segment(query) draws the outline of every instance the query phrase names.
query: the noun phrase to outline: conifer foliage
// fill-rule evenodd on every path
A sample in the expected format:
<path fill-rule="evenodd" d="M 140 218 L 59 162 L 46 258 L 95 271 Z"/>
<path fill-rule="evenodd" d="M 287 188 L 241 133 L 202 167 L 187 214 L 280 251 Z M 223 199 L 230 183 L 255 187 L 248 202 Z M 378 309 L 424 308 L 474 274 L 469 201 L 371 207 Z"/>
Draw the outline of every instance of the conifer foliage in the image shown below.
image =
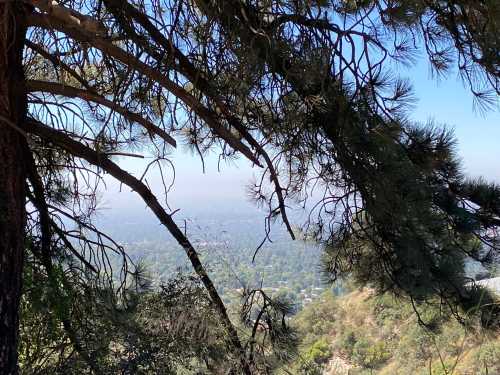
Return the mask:
<path fill-rule="evenodd" d="M 251 196 L 268 209 L 266 229 L 272 220 L 281 220 L 293 239 L 295 235 L 287 213 L 288 201 L 314 207 L 303 231 L 325 246 L 324 263 L 328 278 L 353 274 L 361 281 L 406 297 L 416 304 L 436 295 L 457 315 L 475 308 L 481 312 L 485 325 L 498 326 L 498 311 L 491 296 L 470 285 L 462 270 L 467 256 L 486 263 L 498 255 L 498 227 L 500 223 L 500 187 L 482 180 L 469 180 L 462 174 L 452 134 L 438 127 L 411 121 L 412 84 L 390 71 L 394 64 L 414 65 L 417 55 L 424 53 L 437 76 L 458 71 L 476 99 L 477 108 L 487 111 L 496 106 L 499 89 L 498 45 L 500 8 L 497 1 L 413 1 L 371 0 L 362 1 L 118 0 L 15 0 L 0 3 L 0 157 L 0 373 L 18 374 L 18 329 L 23 265 L 27 280 L 49 288 L 31 296 L 46 300 L 45 306 L 56 310 L 64 335 L 88 371 L 102 373 L 102 364 L 88 347 L 93 339 L 83 322 L 91 311 L 75 313 L 74 301 L 102 301 L 126 307 L 134 285 L 140 285 L 140 278 L 122 247 L 93 224 L 98 192 L 105 173 L 137 193 L 184 250 L 203 289 L 203 299 L 215 314 L 233 373 L 264 373 L 271 370 L 255 353 L 268 353 L 270 349 L 255 350 L 256 332 L 248 342 L 237 330 L 192 243 L 176 223 L 167 203 L 160 201 L 147 184 L 147 175 L 158 168 L 165 177 L 173 167 L 168 155 L 181 139 L 203 158 L 209 150 L 217 150 L 222 158 L 243 157 L 261 171 L 262 178 L 250 189 Z M 270 345 L 281 349 L 283 336 L 293 341 L 293 333 L 279 322 L 288 308 L 255 290 L 245 300 L 243 320 L 248 327 L 259 326 L 257 316 L 267 321 L 258 329 L 269 330 Z M 122 159 L 146 156 L 151 158 L 142 176 L 134 176 L 120 165 Z M 112 269 L 108 258 L 112 252 L 123 258 L 121 270 Z M 261 295 L 261 305 L 249 306 L 252 295 Z M 205 355 L 206 370 L 211 371 L 212 357 Z M 166 178 L 164 185 L 166 194 L 171 182 Z M 89 297 L 98 290 L 100 298 Z M 319 203 L 310 200 L 321 195 Z"/>

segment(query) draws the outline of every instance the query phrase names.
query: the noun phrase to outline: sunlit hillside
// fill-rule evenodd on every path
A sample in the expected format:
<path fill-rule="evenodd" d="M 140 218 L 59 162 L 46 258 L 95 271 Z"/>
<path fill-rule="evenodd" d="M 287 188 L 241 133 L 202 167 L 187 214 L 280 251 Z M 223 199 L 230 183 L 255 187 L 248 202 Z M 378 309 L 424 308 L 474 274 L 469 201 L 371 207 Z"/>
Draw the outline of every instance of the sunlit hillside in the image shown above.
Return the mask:
<path fill-rule="evenodd" d="M 417 317 L 410 304 L 399 301 L 388 295 L 376 296 L 370 291 L 366 289 L 361 291 L 354 291 L 342 297 L 336 297 L 326 292 L 321 299 L 311 304 L 298 314 L 294 321 L 302 337 L 299 357 L 287 371 L 299 374 L 348 375 L 359 374 L 410 374 L 457 375 L 500 374 L 500 334 L 491 332 L 486 332 L 473 323 L 462 325 L 454 319 L 444 320 L 440 315 L 438 306 L 419 307 L 421 317 L 434 331 L 417 324 Z"/>

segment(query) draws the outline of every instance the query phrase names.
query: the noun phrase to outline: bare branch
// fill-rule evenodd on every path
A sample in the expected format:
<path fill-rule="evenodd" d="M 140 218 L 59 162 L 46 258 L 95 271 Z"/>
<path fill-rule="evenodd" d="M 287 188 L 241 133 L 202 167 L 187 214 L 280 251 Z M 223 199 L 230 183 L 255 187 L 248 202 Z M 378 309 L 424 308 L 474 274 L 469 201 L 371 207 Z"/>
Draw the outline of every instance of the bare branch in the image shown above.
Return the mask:
<path fill-rule="evenodd" d="M 58 83 L 52 82 L 32 80 L 27 80 L 27 87 L 28 91 L 33 92 L 40 91 L 63 96 L 82 99 L 82 100 L 94 102 L 102 105 L 120 114 L 129 120 L 141 124 L 149 132 L 158 136 L 174 147 L 176 147 L 176 141 L 162 129 L 141 116 L 123 107 L 108 99 L 93 92 Z"/>
<path fill-rule="evenodd" d="M 90 163 L 101 168 L 134 191 L 138 193 L 147 205 L 185 251 L 195 271 L 201 280 L 208 292 L 219 314 L 221 322 L 228 332 L 231 342 L 241 362 L 242 367 L 246 374 L 251 374 L 250 368 L 245 358 L 245 354 L 236 330 L 230 320 L 225 307 L 214 285 L 199 258 L 198 254 L 190 242 L 177 225 L 169 214 L 165 211 L 151 191 L 140 181 L 122 169 L 105 156 L 89 148 L 59 132 L 32 119 L 25 122 L 27 131 L 44 139 L 47 139 L 73 154 L 77 157 L 84 159 Z"/>
<path fill-rule="evenodd" d="M 75 28 L 58 18 L 47 15 L 33 13 L 29 19 L 30 25 L 50 29 L 55 29 L 66 34 L 79 41 L 87 43 L 100 50 L 109 56 L 114 58 L 133 69 L 141 73 L 145 76 L 156 82 L 179 98 L 195 112 L 210 128 L 216 134 L 229 144 L 232 148 L 240 152 L 256 165 L 261 166 L 261 164 L 248 147 L 242 143 L 234 136 L 219 122 L 218 115 L 213 111 L 202 105 L 196 98 L 159 71 L 151 67 L 108 41 L 85 30 Z"/>

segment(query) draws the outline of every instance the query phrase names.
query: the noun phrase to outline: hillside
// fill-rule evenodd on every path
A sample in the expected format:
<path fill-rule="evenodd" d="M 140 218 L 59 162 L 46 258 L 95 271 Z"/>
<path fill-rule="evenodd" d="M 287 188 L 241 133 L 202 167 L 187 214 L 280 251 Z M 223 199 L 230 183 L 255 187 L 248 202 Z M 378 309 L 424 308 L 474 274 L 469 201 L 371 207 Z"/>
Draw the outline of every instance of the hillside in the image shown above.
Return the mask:
<path fill-rule="evenodd" d="M 295 317 L 294 324 L 300 334 L 301 342 L 298 360 L 283 373 L 332 375 L 343 374 L 375 374 L 386 375 L 399 374 L 468 375 L 500 373 L 500 335 L 486 332 L 473 324 L 468 328 L 458 323 L 455 319 L 445 320 L 440 316 L 438 307 L 421 307 L 421 318 L 436 328 L 433 332 L 417 324 L 417 318 L 410 305 L 397 301 L 391 295 L 375 296 L 367 289 L 360 291 L 354 291 L 342 297 L 335 297 L 330 293 L 326 293 L 318 300 L 309 305 Z"/>

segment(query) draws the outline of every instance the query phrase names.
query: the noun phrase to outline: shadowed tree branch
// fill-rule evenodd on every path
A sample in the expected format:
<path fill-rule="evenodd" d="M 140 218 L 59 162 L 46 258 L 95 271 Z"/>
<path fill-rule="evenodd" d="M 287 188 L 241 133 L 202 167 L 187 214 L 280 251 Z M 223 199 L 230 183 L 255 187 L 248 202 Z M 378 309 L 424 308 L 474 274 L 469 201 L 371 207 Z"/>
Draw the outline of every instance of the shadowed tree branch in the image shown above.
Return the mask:
<path fill-rule="evenodd" d="M 141 125 L 151 134 L 155 134 L 174 147 L 176 147 L 176 141 L 162 129 L 138 114 L 131 111 L 108 99 L 93 92 L 58 83 L 52 82 L 32 80 L 27 80 L 27 88 L 29 92 L 45 92 L 50 94 L 82 99 L 82 100 L 89 101 L 102 105 L 118 113 L 130 121 Z"/>
<path fill-rule="evenodd" d="M 230 320 L 225 307 L 214 285 L 199 258 L 198 254 L 188 239 L 173 220 L 171 216 L 165 211 L 151 191 L 140 181 L 125 171 L 105 156 L 89 148 L 59 132 L 35 120 L 31 119 L 26 121 L 26 128 L 28 132 L 45 139 L 49 140 L 60 147 L 70 152 L 75 156 L 84 159 L 90 163 L 101 168 L 122 183 L 128 186 L 134 191 L 137 192 L 159 220 L 167 229 L 177 241 L 184 250 L 194 269 L 207 290 L 218 312 L 222 324 L 228 332 L 229 338 L 236 355 L 239 357 L 242 368 L 246 374 L 251 374 L 250 367 L 246 360 L 245 354 L 236 330 Z"/>
<path fill-rule="evenodd" d="M 67 24 L 61 19 L 54 16 L 34 13 L 29 18 L 30 25 L 49 29 L 55 29 L 66 34 L 76 40 L 87 43 L 100 50 L 107 55 L 114 58 L 157 83 L 180 99 L 194 111 L 207 125 L 211 130 L 229 144 L 234 149 L 240 152 L 252 162 L 260 167 L 261 164 L 248 147 L 242 143 L 228 130 L 219 122 L 217 114 L 213 111 L 208 109 L 184 89 L 169 79 L 159 71 L 149 66 L 125 51 L 106 40 L 84 29 L 79 29 Z"/>

